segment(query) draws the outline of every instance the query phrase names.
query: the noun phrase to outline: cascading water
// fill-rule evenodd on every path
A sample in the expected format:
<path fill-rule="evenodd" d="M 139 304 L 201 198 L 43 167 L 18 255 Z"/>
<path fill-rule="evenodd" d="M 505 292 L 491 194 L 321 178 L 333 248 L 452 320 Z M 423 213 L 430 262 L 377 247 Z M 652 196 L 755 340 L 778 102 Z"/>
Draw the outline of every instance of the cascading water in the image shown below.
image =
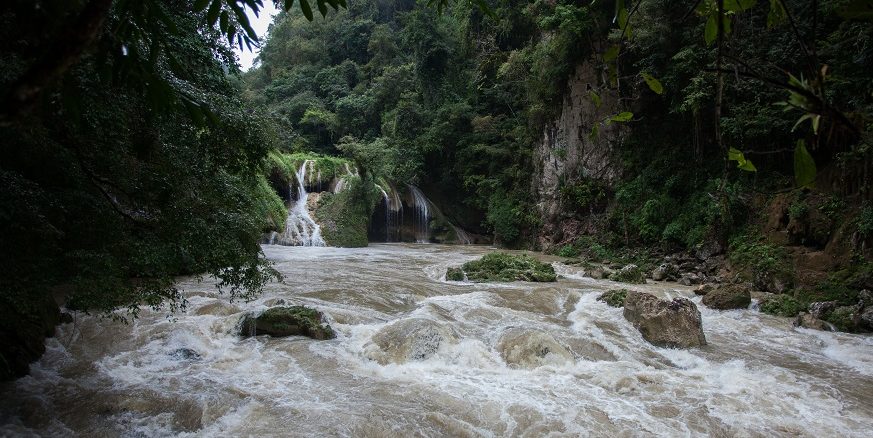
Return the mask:
<path fill-rule="evenodd" d="M 472 244 L 473 240 L 469 233 L 458 227 L 452 224 L 453 230 L 454 230 L 458 240 L 458 243 L 466 245 Z"/>
<path fill-rule="evenodd" d="M 284 232 L 278 240 L 278 243 L 286 245 L 303 246 L 325 246 L 325 242 L 321 236 L 320 230 L 320 226 L 314 221 L 309 213 L 307 203 L 309 195 L 306 190 L 307 172 L 315 163 L 311 160 L 306 160 L 301 165 L 296 174 L 297 186 L 297 199 L 294 204 L 289 210 Z"/>
<path fill-rule="evenodd" d="M 417 243 L 430 243 L 430 228 L 429 223 L 431 218 L 429 208 L 429 201 L 419 188 L 413 185 L 408 185 L 413 198 L 413 211 L 414 215 L 413 220 L 414 235 Z"/>
<path fill-rule="evenodd" d="M 376 186 L 382 194 L 385 207 L 385 242 L 395 242 L 400 240 L 400 227 L 402 223 L 402 203 L 397 192 L 393 188 L 389 187 L 391 191 L 390 195 L 383 187 L 377 184 Z"/>
<path fill-rule="evenodd" d="M 866 437 L 873 431 L 873 339 L 868 335 L 825 332 L 793 327 L 790 320 L 746 309 L 719 311 L 704 306 L 691 288 L 668 282 L 622 286 L 664 297 L 687 297 L 697 304 L 709 346 L 684 350 L 660 348 L 647 343 L 619 309 L 597 300 L 598 295 L 617 286 L 614 282 L 583 277 L 579 267 L 554 264 L 562 278 L 554 283 L 479 283 L 444 281 L 445 269 L 479 257 L 492 249 L 479 246 L 372 245 L 366 248 L 323 248 L 264 246 L 264 254 L 289 281 L 269 284 L 253 301 L 232 301 L 215 291 L 211 280 L 181 279 L 178 287 L 189 304 L 168 322 L 166 312 L 143 306 L 135 325 L 78 313 L 75 323 L 58 325 L 56 336 L 46 340 L 46 354 L 31 366 L 31 376 L 0 384 L 0 437 L 13 436 L 364 436 L 439 436 L 780 437 Z M 322 311 L 337 334 L 337 339 L 239 337 L 241 319 L 275 306 L 301 304 Z"/>

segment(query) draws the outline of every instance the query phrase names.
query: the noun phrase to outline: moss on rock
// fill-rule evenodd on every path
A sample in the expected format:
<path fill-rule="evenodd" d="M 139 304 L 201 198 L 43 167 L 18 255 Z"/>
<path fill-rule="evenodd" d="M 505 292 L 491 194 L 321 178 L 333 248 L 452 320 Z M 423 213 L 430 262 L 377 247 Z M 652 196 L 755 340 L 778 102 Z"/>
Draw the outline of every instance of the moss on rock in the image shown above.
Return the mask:
<path fill-rule="evenodd" d="M 553 267 L 549 264 L 543 263 L 528 255 L 516 255 L 505 253 L 490 253 L 477 260 L 471 261 L 464 264 L 461 269 L 470 281 L 517 281 L 550 282 L 556 281 L 557 277 Z"/>
<path fill-rule="evenodd" d="M 350 177 L 347 188 L 335 194 L 331 193 L 323 193 L 319 199 L 317 208 L 315 212 L 316 219 L 321 226 L 322 235 L 325 241 L 329 246 L 344 247 L 366 247 L 368 243 L 368 237 L 367 233 L 370 219 L 380 195 L 372 183 L 356 177 Z"/>
<path fill-rule="evenodd" d="M 616 289 L 605 292 L 599 296 L 596 300 L 604 302 L 608 305 L 612 307 L 623 307 L 625 300 L 629 290 L 625 289 Z"/>
<path fill-rule="evenodd" d="M 316 310 L 302 306 L 289 306 L 285 307 L 276 307 L 269 309 L 258 315 L 249 314 L 243 317 L 240 326 L 240 335 L 247 336 L 267 335 L 277 337 L 300 335 L 320 340 L 336 338 L 335 333 L 331 327 L 325 323 L 322 313 Z"/>
<path fill-rule="evenodd" d="M 615 281 L 627 283 L 640 284 L 645 284 L 645 274 L 636 264 L 629 264 L 611 274 L 608 279 Z"/>
<path fill-rule="evenodd" d="M 789 317 L 794 317 L 805 311 L 807 307 L 790 295 L 784 294 L 778 294 L 764 299 L 760 304 L 759 310 L 764 313 L 776 316 Z"/>

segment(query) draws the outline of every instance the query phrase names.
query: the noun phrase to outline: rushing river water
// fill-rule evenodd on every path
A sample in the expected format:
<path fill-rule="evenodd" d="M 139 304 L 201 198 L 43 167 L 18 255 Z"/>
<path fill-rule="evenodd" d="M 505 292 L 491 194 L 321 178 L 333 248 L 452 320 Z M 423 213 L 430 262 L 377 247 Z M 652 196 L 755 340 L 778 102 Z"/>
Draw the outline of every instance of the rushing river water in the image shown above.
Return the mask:
<path fill-rule="evenodd" d="M 366 436 L 726 436 L 868 436 L 873 430 L 873 337 L 792 328 L 789 319 L 767 316 L 751 310 L 715 312 L 699 304 L 709 346 L 681 351 L 648 345 L 617 310 L 594 299 L 617 283 L 582 278 L 576 270 L 556 264 L 562 277 L 557 283 L 467 284 L 442 281 L 445 268 L 474 258 L 490 250 L 479 246 L 397 245 L 352 249 L 265 246 L 264 251 L 286 278 L 252 303 L 230 302 L 206 283 L 182 282 L 190 306 L 175 316 L 147 311 L 130 326 L 84 316 L 61 327 L 28 377 L 0 385 L 0 436 Z M 326 313 L 339 336 L 333 340 L 241 338 L 234 333 L 242 314 L 275 305 L 280 300 L 314 307 Z M 383 351 L 378 341 L 400 330 L 399 339 L 418 337 L 412 352 Z M 687 288 L 666 283 L 629 287 L 665 296 L 694 296 Z"/>

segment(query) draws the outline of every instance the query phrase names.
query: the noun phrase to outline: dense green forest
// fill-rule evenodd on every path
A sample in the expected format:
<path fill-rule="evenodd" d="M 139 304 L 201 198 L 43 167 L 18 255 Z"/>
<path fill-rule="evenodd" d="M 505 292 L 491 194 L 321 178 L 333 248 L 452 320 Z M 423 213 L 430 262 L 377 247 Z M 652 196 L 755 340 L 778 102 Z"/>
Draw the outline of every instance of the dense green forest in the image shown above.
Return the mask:
<path fill-rule="evenodd" d="M 504 246 L 605 259 L 698 250 L 730 254 L 730 261 L 757 279 L 785 274 L 789 292 L 803 286 L 802 301 L 837 295 L 850 303 L 871 280 L 873 125 L 873 29 L 869 2 L 849 0 L 564 1 L 560 0 L 455 2 L 402 0 L 289 2 L 260 41 L 249 27 L 245 11 L 260 8 L 261 1 L 10 1 L 0 12 L 2 113 L 0 119 L 2 191 L 0 305 L 5 373 L 20 374 L 27 362 L 15 364 L 8 352 L 28 359 L 39 355 L 42 339 L 27 334 L 46 332 L 45 300 L 64 296 L 68 308 L 108 313 L 121 306 L 135 315 L 139 305 L 185 305 L 173 283 L 178 275 L 213 275 L 234 296 L 251 297 L 277 276 L 257 245 L 265 232 L 281 231 L 286 213 L 281 189 L 269 176 L 279 165 L 289 180 L 294 169 L 281 161 L 291 155 L 344 157 L 358 167 L 359 190 L 345 193 L 347 213 L 358 244 L 379 198 L 369 185 L 379 181 L 420 186 L 455 225 Z M 809 279 L 797 274 L 789 245 L 828 252 L 830 263 Z M 241 73 L 232 50 L 260 45 L 258 66 Z M 572 134 L 557 128 L 575 116 Z M 778 208 L 774 225 L 766 213 Z"/>

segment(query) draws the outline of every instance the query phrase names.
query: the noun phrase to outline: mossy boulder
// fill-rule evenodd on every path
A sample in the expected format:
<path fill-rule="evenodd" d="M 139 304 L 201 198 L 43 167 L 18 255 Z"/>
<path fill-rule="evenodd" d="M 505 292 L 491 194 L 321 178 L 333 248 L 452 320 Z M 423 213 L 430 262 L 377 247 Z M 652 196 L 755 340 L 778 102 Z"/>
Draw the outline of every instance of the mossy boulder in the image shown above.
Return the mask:
<path fill-rule="evenodd" d="M 837 330 L 845 332 L 856 332 L 860 330 L 860 320 L 861 312 L 859 306 L 839 306 L 825 316 L 824 321 L 831 323 Z"/>
<path fill-rule="evenodd" d="M 646 281 L 645 274 L 641 268 L 634 264 L 629 264 L 612 273 L 609 277 L 610 280 L 619 282 L 639 284 L 644 284 Z"/>
<path fill-rule="evenodd" d="M 629 291 L 626 289 L 614 289 L 606 292 L 598 296 L 597 300 L 604 302 L 608 305 L 612 307 L 623 307 L 626 297 Z"/>
<path fill-rule="evenodd" d="M 729 285 L 714 290 L 706 294 L 703 298 L 702 303 L 708 307 L 719 310 L 740 309 L 747 308 L 751 302 L 751 294 L 748 288 L 738 285 Z"/>
<path fill-rule="evenodd" d="M 490 253 L 477 260 L 471 261 L 464 264 L 461 269 L 468 280 L 477 282 L 494 281 L 520 281 L 543 282 L 553 282 L 558 279 L 553 267 L 549 264 L 543 263 L 528 255 L 519 255 L 504 253 Z"/>
<path fill-rule="evenodd" d="M 794 317 L 805 311 L 806 307 L 792 296 L 784 294 L 775 295 L 769 296 L 760 302 L 759 310 L 764 313 L 776 316 L 789 317 Z"/>
<path fill-rule="evenodd" d="M 451 267 L 447 269 L 446 276 L 446 280 L 451 281 L 463 281 L 465 278 L 464 273 L 462 269 L 457 267 Z"/>
<path fill-rule="evenodd" d="M 331 339 L 336 337 L 335 333 L 331 327 L 325 323 L 323 314 L 316 310 L 302 306 L 285 306 L 271 308 L 259 314 L 250 314 L 243 317 L 240 324 L 239 332 L 241 336 L 251 336 L 268 335 L 273 337 L 304 336 L 320 340 Z"/>

